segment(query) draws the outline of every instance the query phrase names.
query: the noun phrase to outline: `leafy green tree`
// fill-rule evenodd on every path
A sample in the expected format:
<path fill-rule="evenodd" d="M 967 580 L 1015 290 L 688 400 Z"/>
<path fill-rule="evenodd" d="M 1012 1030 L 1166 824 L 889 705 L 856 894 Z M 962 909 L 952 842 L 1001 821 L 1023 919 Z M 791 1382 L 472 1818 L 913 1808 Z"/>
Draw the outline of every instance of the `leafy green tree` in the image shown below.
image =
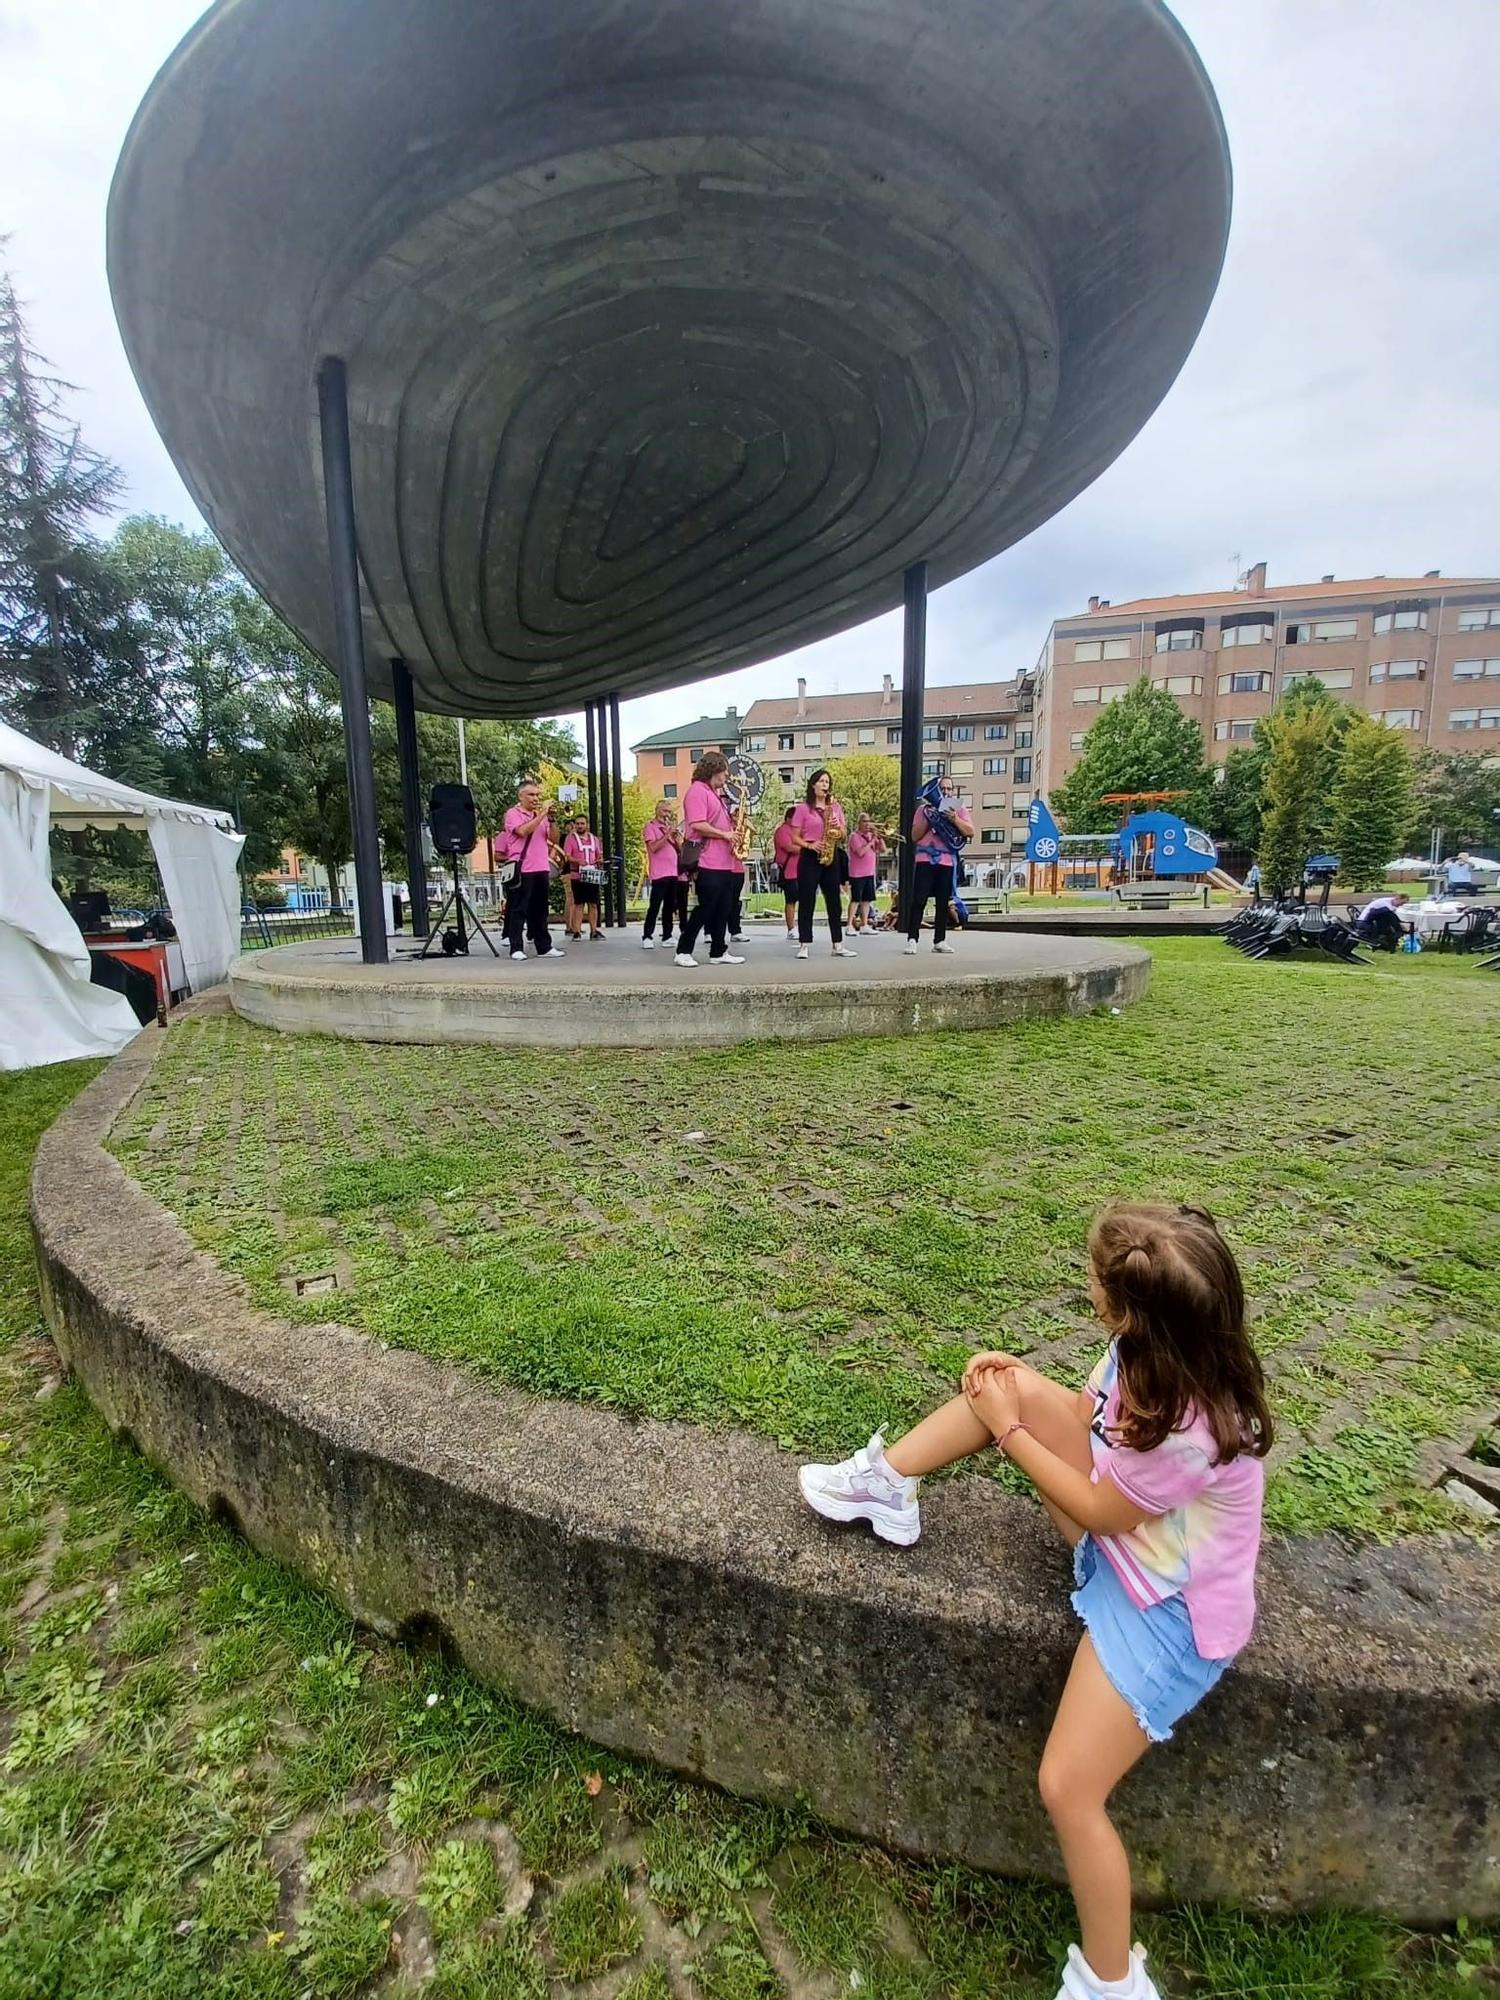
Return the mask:
<path fill-rule="evenodd" d="M 1224 761 L 1221 778 L 1213 787 L 1206 828 L 1219 842 L 1254 854 L 1259 847 L 1264 801 L 1264 791 L 1269 749 L 1263 742 L 1233 747 Z"/>
<path fill-rule="evenodd" d="M 353 852 L 339 686 L 333 674 L 262 600 L 248 593 L 238 607 L 242 643 L 250 650 L 266 688 L 264 785 L 255 802 L 263 833 L 278 847 L 289 847 L 319 862 L 327 876 L 332 908 L 342 907 L 338 870 Z"/>
<path fill-rule="evenodd" d="M 1173 697 L 1143 676 L 1121 697 L 1104 708 L 1086 735 L 1078 763 L 1051 795 L 1052 809 L 1070 833 L 1112 832 L 1119 823 L 1119 809 L 1100 801 L 1110 793 L 1170 791 L 1182 794 L 1173 808 L 1189 821 L 1202 824 L 1211 810 L 1212 782 L 1199 726 L 1184 714 Z"/>
<path fill-rule="evenodd" d="M 86 447 L 64 408 L 70 386 L 53 376 L 31 346 L 12 282 L 0 271 L 0 702 L 14 724 L 65 755 L 99 764 L 115 776 L 151 781 L 155 775 L 152 705 L 133 626 L 111 567 L 91 528 L 116 498 L 122 482 L 116 467 Z"/>
<path fill-rule="evenodd" d="M 1426 857 L 1434 830 L 1441 830 L 1445 853 L 1468 847 L 1488 847 L 1500 842 L 1500 765 L 1477 753 L 1445 753 L 1425 750 L 1414 759 L 1414 807 L 1400 844 L 1405 851 Z"/>
<path fill-rule="evenodd" d="M 885 829 L 894 829 L 900 816 L 900 759 L 872 752 L 856 752 L 829 765 L 835 796 L 843 803 L 851 827 L 861 814 L 868 813 L 876 824 Z"/>
<path fill-rule="evenodd" d="M 1281 704 L 1266 720 L 1268 755 L 1259 857 L 1265 881 L 1274 893 L 1287 893 L 1300 884 L 1308 855 L 1323 844 L 1317 821 L 1324 804 L 1320 792 L 1335 722 L 1329 705 L 1313 703 Z"/>
<path fill-rule="evenodd" d="M 1413 779 L 1411 754 L 1398 734 L 1367 714 L 1355 713 L 1342 734 L 1338 775 L 1332 799 L 1332 842 L 1340 858 L 1340 880 L 1352 889 L 1370 889 L 1384 881 L 1388 863 L 1399 854 L 1401 836 L 1408 826 L 1412 814 Z"/>

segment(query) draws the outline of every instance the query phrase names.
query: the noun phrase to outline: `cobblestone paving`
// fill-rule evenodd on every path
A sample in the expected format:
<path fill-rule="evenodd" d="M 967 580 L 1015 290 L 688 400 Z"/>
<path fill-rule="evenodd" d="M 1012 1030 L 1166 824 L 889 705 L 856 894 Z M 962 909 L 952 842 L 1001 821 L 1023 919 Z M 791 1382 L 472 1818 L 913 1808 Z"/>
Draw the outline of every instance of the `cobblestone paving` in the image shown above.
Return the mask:
<path fill-rule="evenodd" d="M 1243 1259 L 1279 1423 L 1272 1518 L 1285 1527 L 1415 1528 L 1456 1518 L 1431 1486 L 1500 1407 L 1500 982 L 1455 959 L 1400 960 L 1377 970 L 1247 964 L 1211 940 L 1159 944 L 1152 998 L 1124 1014 L 974 1035 L 656 1055 L 403 1048 L 280 1038 L 224 1016 L 181 1023 L 147 1091 L 122 1115 L 111 1141 L 124 1163 L 268 1306 L 312 1320 L 331 1318 L 549 1393 L 764 1431 L 798 1450 L 845 1451 L 877 1425 L 901 1426 L 948 1388 L 972 1347 L 1002 1344 L 1067 1377 L 1081 1377 L 1101 1343 L 1082 1288 L 1087 1217 L 1111 1193 L 1204 1201 L 1220 1215 Z"/>

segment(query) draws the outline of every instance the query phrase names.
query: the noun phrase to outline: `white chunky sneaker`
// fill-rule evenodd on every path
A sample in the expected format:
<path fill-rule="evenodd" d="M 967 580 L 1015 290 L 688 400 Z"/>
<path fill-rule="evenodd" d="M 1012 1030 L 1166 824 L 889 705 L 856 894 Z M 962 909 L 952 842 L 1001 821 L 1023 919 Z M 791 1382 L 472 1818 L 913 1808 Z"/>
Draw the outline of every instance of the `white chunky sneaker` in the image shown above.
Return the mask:
<path fill-rule="evenodd" d="M 853 949 L 841 942 L 832 945 L 832 954 L 838 956 L 855 956 L 859 954 Z"/>
<path fill-rule="evenodd" d="M 513 962 L 525 962 L 526 955 L 524 950 L 513 950 L 510 955 Z"/>
<path fill-rule="evenodd" d="M 864 1448 L 839 1465 L 808 1463 L 799 1468 L 798 1483 L 805 1502 L 823 1518 L 840 1523 L 868 1521 L 878 1538 L 904 1547 L 914 1544 L 920 1536 L 920 1510 L 915 1479 L 903 1478 L 886 1466 L 883 1437 L 877 1432 Z"/>
<path fill-rule="evenodd" d="M 562 948 L 554 945 L 536 955 L 540 958 L 560 958 L 566 955 Z"/>
<path fill-rule="evenodd" d="M 946 955 L 953 955 L 956 948 L 946 942 L 939 942 L 934 944 L 933 948 L 934 952 Z"/>
<path fill-rule="evenodd" d="M 710 957 L 709 965 L 743 965 L 746 961 L 742 955 L 726 951 L 717 958 Z"/>
<path fill-rule="evenodd" d="M 808 959 L 810 956 L 810 946 L 800 943 L 796 955 L 798 959 Z"/>
<path fill-rule="evenodd" d="M 749 937 L 741 931 L 730 935 L 728 942 L 738 944 L 749 942 Z"/>
<path fill-rule="evenodd" d="M 642 943 L 644 949 L 649 950 L 655 949 L 655 939 L 648 936 L 643 938 Z"/>
<path fill-rule="evenodd" d="M 699 963 L 691 954 L 680 952 L 674 955 L 673 962 L 675 966 L 696 969 Z"/>
<path fill-rule="evenodd" d="M 1070 1945 L 1057 2000 L 1161 2000 L 1160 1992 L 1146 1970 L 1146 1954 L 1142 1946 L 1136 1944 L 1131 1951 L 1129 1982 L 1123 1989 L 1116 1983 L 1106 1984 L 1100 1981 L 1078 1946 Z"/>
<path fill-rule="evenodd" d="M 917 955 L 919 947 L 915 940 L 910 940 L 905 944 L 903 955 Z"/>

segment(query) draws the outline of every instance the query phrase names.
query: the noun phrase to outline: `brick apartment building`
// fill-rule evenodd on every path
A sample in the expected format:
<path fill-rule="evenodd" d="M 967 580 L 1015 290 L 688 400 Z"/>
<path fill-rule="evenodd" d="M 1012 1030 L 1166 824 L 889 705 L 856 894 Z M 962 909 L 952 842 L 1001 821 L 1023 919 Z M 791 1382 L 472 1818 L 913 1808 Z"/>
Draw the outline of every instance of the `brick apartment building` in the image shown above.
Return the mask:
<path fill-rule="evenodd" d="M 877 754 L 899 759 L 901 746 L 901 695 L 888 674 L 879 690 L 823 696 L 808 695 L 804 678 L 798 680 L 796 697 L 756 701 L 742 720 L 734 711 L 654 735 L 633 746 L 638 775 L 649 796 L 681 797 L 697 758 L 708 746 L 742 750 L 778 776 L 791 799 L 800 796 L 813 770 L 853 754 Z M 1026 812 L 1031 800 L 1033 762 L 1030 687 L 1009 681 L 927 688 L 923 730 L 923 776 L 949 775 L 974 817 L 977 838 L 968 851 L 977 858 L 1007 856 L 1025 845 Z"/>
<path fill-rule="evenodd" d="M 1049 792 L 1075 763 L 1086 731 L 1105 704 L 1121 696 L 1143 673 L 1171 693 L 1202 729 L 1209 757 L 1219 761 L 1253 734 L 1254 724 L 1297 679 L 1315 674 L 1334 694 L 1402 731 L 1412 746 L 1500 753 L 1500 578 L 1378 577 L 1341 581 L 1330 575 L 1313 584 L 1268 586 L 1262 561 L 1232 590 L 1110 603 L 1093 597 L 1086 612 L 1054 622 L 1034 673 L 1037 786 Z"/>

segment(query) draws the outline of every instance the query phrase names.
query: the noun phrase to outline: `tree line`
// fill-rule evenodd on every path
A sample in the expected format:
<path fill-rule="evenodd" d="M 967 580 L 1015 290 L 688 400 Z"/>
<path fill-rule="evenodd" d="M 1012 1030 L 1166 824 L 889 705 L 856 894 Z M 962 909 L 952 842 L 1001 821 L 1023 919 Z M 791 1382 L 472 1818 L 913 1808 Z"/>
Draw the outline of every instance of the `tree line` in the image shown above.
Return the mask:
<path fill-rule="evenodd" d="M 124 491 L 119 469 L 88 447 L 68 413 L 70 390 L 32 349 L 11 279 L 0 272 L 0 714 L 26 734 L 123 782 L 231 812 L 246 837 L 245 878 L 274 868 L 288 846 L 322 865 L 336 901 L 338 872 L 352 850 L 337 678 L 251 587 L 212 537 L 145 515 L 109 524 Z M 577 762 L 574 732 L 555 723 L 476 722 L 467 727 L 467 760 L 481 836 L 495 833 L 524 773 Z M 381 838 L 389 871 L 406 874 L 393 710 L 375 701 L 372 719 Z M 457 725 L 449 718 L 417 716 L 423 787 L 458 778 Z M 133 836 L 72 837 L 81 862 L 93 855 L 97 874 L 129 851 Z"/>
<path fill-rule="evenodd" d="M 1232 749 L 1222 767 L 1209 764 L 1201 730 L 1170 695 L 1144 676 L 1099 715 L 1085 737 L 1078 761 L 1052 795 L 1052 808 L 1069 833 L 1110 832 L 1118 823 L 1118 808 L 1101 803 L 1110 792 L 1171 791 L 1181 794 L 1173 809 L 1234 851 L 1258 858 L 1268 886 L 1294 888 L 1310 853 L 1327 850 L 1340 855 L 1340 880 L 1355 890 L 1379 885 L 1391 860 L 1406 852 L 1425 857 L 1436 828 L 1447 851 L 1494 841 L 1500 807 L 1500 770 L 1481 755 L 1409 749 L 1401 735 L 1330 693 L 1314 676 L 1297 682 L 1255 726 L 1252 742 Z"/>

